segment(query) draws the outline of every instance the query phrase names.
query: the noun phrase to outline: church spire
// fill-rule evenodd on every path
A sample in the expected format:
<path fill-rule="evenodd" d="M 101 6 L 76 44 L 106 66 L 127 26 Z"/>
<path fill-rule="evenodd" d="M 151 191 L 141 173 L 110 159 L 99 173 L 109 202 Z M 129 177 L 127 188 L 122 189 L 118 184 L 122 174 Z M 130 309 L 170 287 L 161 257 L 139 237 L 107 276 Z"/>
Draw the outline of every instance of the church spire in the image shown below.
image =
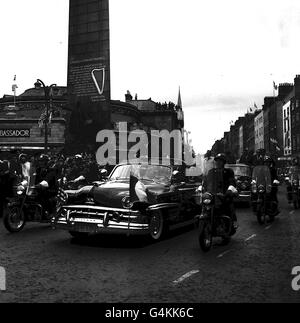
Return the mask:
<path fill-rule="evenodd" d="M 182 103 L 181 94 L 181 90 L 179 86 L 178 100 L 177 105 L 177 106 L 182 109 Z"/>

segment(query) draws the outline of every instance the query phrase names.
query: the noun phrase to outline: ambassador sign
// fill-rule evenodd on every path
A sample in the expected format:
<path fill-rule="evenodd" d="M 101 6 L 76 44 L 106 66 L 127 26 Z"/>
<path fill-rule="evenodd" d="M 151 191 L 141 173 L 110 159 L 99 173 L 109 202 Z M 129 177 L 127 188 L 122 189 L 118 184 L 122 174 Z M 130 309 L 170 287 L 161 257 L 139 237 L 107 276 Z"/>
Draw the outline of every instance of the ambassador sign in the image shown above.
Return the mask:
<path fill-rule="evenodd" d="M 30 130 L 28 129 L 7 129 L 3 130 L 4 129 L 0 130 L 0 137 L 30 137 Z"/>

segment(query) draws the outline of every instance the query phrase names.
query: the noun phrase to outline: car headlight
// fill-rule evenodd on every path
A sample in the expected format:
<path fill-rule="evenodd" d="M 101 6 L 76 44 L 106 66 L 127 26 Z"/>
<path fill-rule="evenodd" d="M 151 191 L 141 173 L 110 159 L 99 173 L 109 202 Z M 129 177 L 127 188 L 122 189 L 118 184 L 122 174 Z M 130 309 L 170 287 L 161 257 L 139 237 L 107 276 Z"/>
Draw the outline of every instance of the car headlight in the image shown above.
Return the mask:
<path fill-rule="evenodd" d="M 128 209 L 132 208 L 133 204 L 131 201 L 129 196 L 125 196 L 122 200 L 122 202 L 123 208 Z"/>

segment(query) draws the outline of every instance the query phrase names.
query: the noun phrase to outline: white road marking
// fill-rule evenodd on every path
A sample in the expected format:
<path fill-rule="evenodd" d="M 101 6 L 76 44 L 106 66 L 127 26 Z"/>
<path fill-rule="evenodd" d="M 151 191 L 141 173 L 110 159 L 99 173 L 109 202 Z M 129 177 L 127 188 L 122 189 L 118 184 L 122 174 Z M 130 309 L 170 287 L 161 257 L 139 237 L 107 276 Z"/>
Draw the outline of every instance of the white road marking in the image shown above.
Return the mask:
<path fill-rule="evenodd" d="M 176 280 L 172 282 L 175 284 L 178 284 L 182 282 L 188 278 L 200 272 L 198 271 L 200 270 L 193 270 L 185 274 Z"/>
<path fill-rule="evenodd" d="M 256 237 L 258 235 L 254 234 L 253 235 L 246 239 L 245 238 L 245 242 L 247 242 Z"/>
<path fill-rule="evenodd" d="M 217 256 L 217 258 L 221 258 L 225 256 L 227 254 L 233 250 L 228 250 L 223 253 Z"/>

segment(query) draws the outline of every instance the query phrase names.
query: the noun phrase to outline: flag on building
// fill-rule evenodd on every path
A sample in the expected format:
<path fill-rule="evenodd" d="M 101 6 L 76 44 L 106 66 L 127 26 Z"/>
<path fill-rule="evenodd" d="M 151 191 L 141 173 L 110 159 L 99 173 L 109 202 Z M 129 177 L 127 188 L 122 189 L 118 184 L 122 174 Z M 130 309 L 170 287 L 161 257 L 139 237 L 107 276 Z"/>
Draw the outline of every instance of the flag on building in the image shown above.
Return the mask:
<path fill-rule="evenodd" d="M 274 90 L 278 90 L 278 86 L 276 85 L 274 81 L 273 82 L 273 86 Z"/>
<path fill-rule="evenodd" d="M 14 82 L 12 86 L 12 93 L 13 91 L 15 96 L 16 94 L 16 90 L 18 87 L 16 83 L 15 84 L 16 80 L 16 75 L 14 75 L 14 79 L 13 80 Z"/>
<path fill-rule="evenodd" d="M 40 117 L 38 122 L 39 128 L 42 128 L 43 126 L 46 121 L 47 117 L 47 113 L 46 108 L 42 113 Z"/>

